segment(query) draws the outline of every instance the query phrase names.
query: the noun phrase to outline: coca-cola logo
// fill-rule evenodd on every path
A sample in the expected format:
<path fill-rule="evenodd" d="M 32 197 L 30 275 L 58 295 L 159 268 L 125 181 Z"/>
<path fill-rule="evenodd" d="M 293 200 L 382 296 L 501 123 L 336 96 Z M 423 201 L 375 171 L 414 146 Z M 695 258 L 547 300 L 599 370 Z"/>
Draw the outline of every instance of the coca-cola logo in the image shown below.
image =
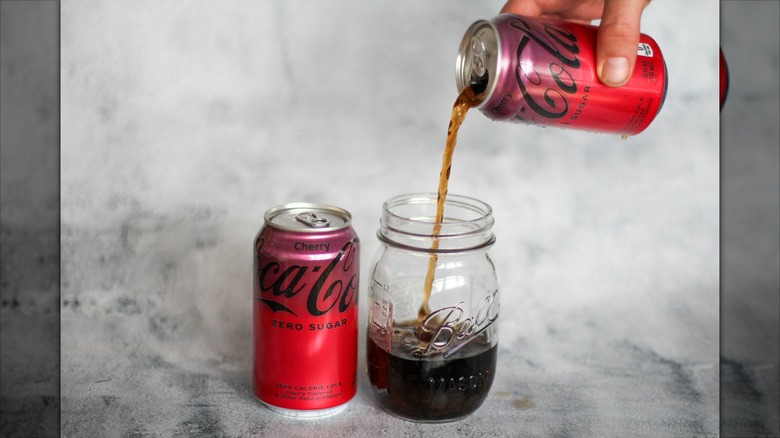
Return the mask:
<path fill-rule="evenodd" d="M 576 43 L 577 38 L 573 33 L 549 23 L 538 23 L 536 27 L 520 17 L 510 23 L 512 27 L 524 33 L 517 47 L 515 78 L 525 101 L 532 110 L 541 116 L 552 119 L 561 118 L 567 114 L 569 106 L 566 96 L 577 92 L 577 84 L 569 69 L 579 69 L 580 62 L 576 55 L 581 51 Z M 539 51 L 533 48 L 539 48 L 551 56 L 545 60 L 538 56 Z M 531 50 L 530 55 L 523 53 L 527 50 Z"/>
<path fill-rule="evenodd" d="M 282 311 L 299 316 L 291 307 L 300 296 L 305 296 L 305 309 L 311 316 L 322 316 L 334 309 L 344 313 L 355 300 L 358 289 L 358 271 L 352 267 L 356 261 L 357 246 L 360 241 L 356 238 L 345 244 L 336 256 L 325 265 L 313 265 L 293 264 L 283 269 L 281 264 L 273 259 L 262 265 L 258 256 L 257 285 L 261 296 L 255 298 L 270 307 L 273 312 Z M 353 273 L 347 278 L 344 274 Z"/>
<path fill-rule="evenodd" d="M 422 352 L 422 356 L 427 356 L 442 353 L 444 358 L 451 356 L 486 330 L 498 319 L 499 308 L 498 291 L 496 290 L 482 301 L 478 307 L 475 315 L 467 317 L 462 307 L 463 302 L 435 310 L 426 316 L 421 325 L 423 332 L 432 334 L 431 340 Z"/>

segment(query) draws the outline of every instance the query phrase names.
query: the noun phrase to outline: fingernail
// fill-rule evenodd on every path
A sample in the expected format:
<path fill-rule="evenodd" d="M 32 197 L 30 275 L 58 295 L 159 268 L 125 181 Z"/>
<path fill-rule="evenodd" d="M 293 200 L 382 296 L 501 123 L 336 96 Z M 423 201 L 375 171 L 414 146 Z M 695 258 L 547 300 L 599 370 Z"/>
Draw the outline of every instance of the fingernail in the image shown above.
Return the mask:
<path fill-rule="evenodd" d="M 622 85 L 627 79 L 629 69 L 628 66 L 628 59 L 620 57 L 622 58 L 607 58 L 604 64 L 602 74 L 604 82 L 610 85 Z"/>

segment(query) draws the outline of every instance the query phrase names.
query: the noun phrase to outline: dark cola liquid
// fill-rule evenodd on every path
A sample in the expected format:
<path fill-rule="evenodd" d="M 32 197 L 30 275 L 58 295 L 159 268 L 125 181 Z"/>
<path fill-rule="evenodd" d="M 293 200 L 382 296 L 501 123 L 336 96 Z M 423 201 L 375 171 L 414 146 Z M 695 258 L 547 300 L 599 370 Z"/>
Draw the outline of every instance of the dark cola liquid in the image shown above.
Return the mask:
<path fill-rule="evenodd" d="M 440 355 L 423 359 L 415 355 L 415 350 L 420 346 L 415 334 L 415 323 L 407 327 L 394 330 L 392 347 L 389 353 L 368 336 L 367 354 L 368 374 L 376 396 L 381 406 L 391 414 L 410 420 L 430 422 L 457 420 L 469 415 L 479 408 L 487 396 L 494 378 L 497 358 L 497 346 L 490 347 L 485 338 L 481 336 L 467 344 L 446 360 Z"/>

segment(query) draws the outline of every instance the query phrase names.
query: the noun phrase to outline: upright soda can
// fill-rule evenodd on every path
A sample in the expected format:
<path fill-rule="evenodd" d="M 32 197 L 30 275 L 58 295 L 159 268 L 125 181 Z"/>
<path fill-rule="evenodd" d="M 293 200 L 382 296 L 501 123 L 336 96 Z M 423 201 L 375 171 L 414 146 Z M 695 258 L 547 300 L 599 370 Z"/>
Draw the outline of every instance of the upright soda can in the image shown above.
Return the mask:
<path fill-rule="evenodd" d="M 598 28 L 594 26 L 552 19 L 524 17 L 512 14 L 502 14 L 490 20 L 480 20 L 471 25 L 463 37 L 457 58 L 456 75 L 457 86 L 460 92 L 470 85 L 477 91 L 480 102 L 477 108 L 492 120 L 619 134 L 625 136 L 638 134 L 650 124 L 662 107 L 667 89 L 667 74 L 664 59 L 656 42 L 647 35 L 640 35 L 637 60 L 633 74 L 625 86 L 615 88 L 604 85 L 597 77 L 595 51 Z"/>
<path fill-rule="evenodd" d="M 346 210 L 329 205 L 305 203 L 290 203 L 268 210 L 264 216 L 264 224 L 254 241 L 254 359 L 253 382 L 255 396 L 273 411 L 288 416 L 308 418 L 333 415 L 346 408 L 346 403 L 355 395 L 357 386 L 358 289 L 359 273 L 359 240 L 351 225 L 351 216 Z"/>

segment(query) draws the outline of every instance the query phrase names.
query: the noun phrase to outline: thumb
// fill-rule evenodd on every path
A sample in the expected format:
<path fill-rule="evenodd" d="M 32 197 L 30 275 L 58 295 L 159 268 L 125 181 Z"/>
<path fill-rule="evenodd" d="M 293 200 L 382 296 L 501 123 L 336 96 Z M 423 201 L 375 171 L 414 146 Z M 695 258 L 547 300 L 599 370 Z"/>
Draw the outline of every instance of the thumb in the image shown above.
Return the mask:
<path fill-rule="evenodd" d="M 649 0 L 605 0 L 604 9 L 602 16 L 597 38 L 596 57 L 597 74 L 600 80 L 608 86 L 617 87 L 624 85 L 628 80 L 633 72 L 636 60 L 640 29 L 640 18 L 645 7 L 649 4 Z"/>

